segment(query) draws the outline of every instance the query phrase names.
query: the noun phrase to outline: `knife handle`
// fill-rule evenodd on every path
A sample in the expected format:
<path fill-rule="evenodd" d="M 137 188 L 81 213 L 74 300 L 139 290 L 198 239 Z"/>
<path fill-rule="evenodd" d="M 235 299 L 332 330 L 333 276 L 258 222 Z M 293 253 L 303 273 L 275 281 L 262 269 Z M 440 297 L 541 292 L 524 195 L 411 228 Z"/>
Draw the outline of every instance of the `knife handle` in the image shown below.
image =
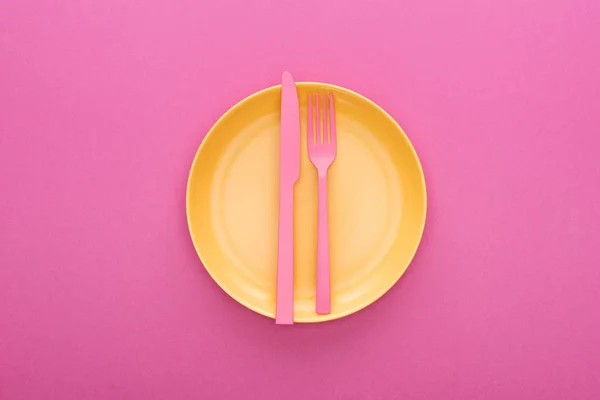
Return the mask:
<path fill-rule="evenodd" d="M 277 271 L 276 306 L 276 324 L 293 324 L 294 308 L 294 231 L 294 184 L 287 187 L 280 186 L 279 219 Z"/>

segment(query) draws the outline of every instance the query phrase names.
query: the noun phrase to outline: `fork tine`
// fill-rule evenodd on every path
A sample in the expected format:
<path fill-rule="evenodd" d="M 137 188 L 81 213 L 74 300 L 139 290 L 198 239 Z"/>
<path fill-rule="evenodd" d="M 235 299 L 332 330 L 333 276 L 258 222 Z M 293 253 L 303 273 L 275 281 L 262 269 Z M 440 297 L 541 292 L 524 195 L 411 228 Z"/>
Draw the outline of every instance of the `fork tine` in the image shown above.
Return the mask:
<path fill-rule="evenodd" d="M 316 144 L 322 144 L 322 139 L 321 118 L 321 111 L 319 103 L 319 94 L 317 93 L 316 92 L 315 97 L 316 105 L 315 103 L 316 113 L 316 141 L 315 139 Z"/>
<path fill-rule="evenodd" d="M 327 98 L 326 93 L 324 93 L 320 96 L 322 96 L 323 109 L 322 114 L 323 112 L 323 144 L 328 144 L 328 121 L 327 102 Z"/>
<path fill-rule="evenodd" d="M 329 94 L 329 103 L 330 107 L 329 118 L 330 144 L 336 145 L 336 128 L 334 100 L 333 94 L 331 91 Z"/>
<path fill-rule="evenodd" d="M 307 126 L 307 143 L 309 147 L 315 144 L 314 132 L 313 127 L 314 127 L 313 123 L 312 106 L 312 96 L 310 93 L 308 96 L 308 105 Z"/>

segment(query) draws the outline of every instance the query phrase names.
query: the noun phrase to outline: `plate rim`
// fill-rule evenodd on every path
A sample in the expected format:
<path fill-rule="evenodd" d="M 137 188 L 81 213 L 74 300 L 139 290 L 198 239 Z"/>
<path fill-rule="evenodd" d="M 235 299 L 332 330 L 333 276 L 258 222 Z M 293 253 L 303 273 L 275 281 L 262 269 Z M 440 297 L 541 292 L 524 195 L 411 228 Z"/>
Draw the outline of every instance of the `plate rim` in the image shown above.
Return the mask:
<path fill-rule="evenodd" d="M 366 96 L 341 86 L 324 82 L 312 81 L 296 82 L 296 86 L 309 86 L 314 85 L 325 86 L 364 99 L 372 106 L 380 110 L 383 114 L 398 130 L 404 136 L 419 167 L 419 179 L 423 189 L 423 217 L 419 227 L 418 241 L 410 256 L 406 266 L 398 275 L 385 290 L 371 300 L 355 307 L 341 312 L 301 319 L 301 320 L 294 319 L 294 323 L 318 323 L 330 321 L 342 318 L 355 313 L 375 303 L 393 288 L 411 265 L 418 250 L 421 245 L 426 223 L 428 211 L 427 188 L 422 163 L 410 139 L 396 120 L 383 108 Z M 279 84 L 261 89 L 241 99 L 223 113 L 213 124 L 202 138 L 189 169 L 186 187 L 186 217 L 188 228 L 188 232 L 197 255 L 203 267 L 215 283 L 230 297 L 243 306 L 259 314 L 272 319 L 276 318 L 274 314 L 260 308 L 229 292 L 225 287 L 221 285 L 203 259 L 193 234 L 190 213 L 190 188 L 193 174 L 201 152 L 208 138 L 217 128 L 228 114 L 239 108 L 252 99 L 261 95 L 266 92 L 279 89 L 283 85 Z"/>

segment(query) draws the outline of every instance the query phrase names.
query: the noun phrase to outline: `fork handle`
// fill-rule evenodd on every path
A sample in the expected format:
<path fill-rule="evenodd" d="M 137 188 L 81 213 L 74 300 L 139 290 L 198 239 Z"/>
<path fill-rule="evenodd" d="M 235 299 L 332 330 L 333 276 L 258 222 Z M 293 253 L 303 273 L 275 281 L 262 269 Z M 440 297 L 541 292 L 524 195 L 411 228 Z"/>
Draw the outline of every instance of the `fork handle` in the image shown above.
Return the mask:
<path fill-rule="evenodd" d="M 318 227 L 317 250 L 316 290 L 316 314 L 329 314 L 331 310 L 330 281 L 330 261 L 329 240 L 328 217 L 327 170 L 323 173 L 319 172 L 318 181 Z"/>

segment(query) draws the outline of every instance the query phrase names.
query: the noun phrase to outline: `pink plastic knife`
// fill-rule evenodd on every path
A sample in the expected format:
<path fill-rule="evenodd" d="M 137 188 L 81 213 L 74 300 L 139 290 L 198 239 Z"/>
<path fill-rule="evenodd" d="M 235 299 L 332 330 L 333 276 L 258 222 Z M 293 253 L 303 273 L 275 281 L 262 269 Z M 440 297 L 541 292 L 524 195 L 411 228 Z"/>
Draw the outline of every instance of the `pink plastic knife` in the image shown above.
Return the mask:
<path fill-rule="evenodd" d="M 294 80 L 289 72 L 284 72 L 282 78 L 280 133 L 280 158 L 279 203 L 278 251 L 277 268 L 276 309 L 276 324 L 293 324 L 294 310 L 294 186 L 300 175 L 300 124 L 298 96 Z"/>

